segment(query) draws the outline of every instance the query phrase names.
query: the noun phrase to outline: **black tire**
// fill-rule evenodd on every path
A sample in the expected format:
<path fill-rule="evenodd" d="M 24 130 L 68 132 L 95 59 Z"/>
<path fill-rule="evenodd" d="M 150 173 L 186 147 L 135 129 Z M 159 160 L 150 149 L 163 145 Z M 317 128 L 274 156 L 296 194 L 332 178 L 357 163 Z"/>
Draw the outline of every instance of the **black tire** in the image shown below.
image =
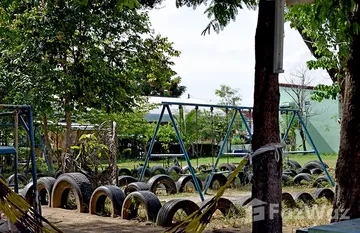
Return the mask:
<path fill-rule="evenodd" d="M 241 179 L 239 177 L 235 177 L 233 181 L 231 182 L 230 187 L 233 188 L 240 188 L 238 187 L 242 185 Z M 228 174 L 227 179 L 229 179 L 232 174 L 232 172 Z"/>
<path fill-rule="evenodd" d="M 122 218 L 125 219 L 132 219 L 138 216 L 138 208 L 140 204 L 144 206 L 146 213 L 146 220 L 149 221 L 156 222 L 156 220 L 158 213 L 161 208 L 161 204 L 160 201 L 155 194 L 149 191 L 135 191 L 137 192 L 133 192 L 126 197 L 123 203 L 122 210 Z"/>
<path fill-rule="evenodd" d="M 34 202 L 33 203 L 34 199 L 33 182 L 28 183 L 19 193 L 21 197 L 22 196 L 26 201 L 29 205 L 33 206 Z"/>
<path fill-rule="evenodd" d="M 150 186 L 150 191 L 154 193 L 155 195 L 157 189 L 160 184 L 164 185 L 166 189 L 166 191 L 168 195 L 177 193 L 177 190 L 175 182 L 169 176 L 161 174 L 157 175 L 156 175 L 149 179 L 148 183 Z"/>
<path fill-rule="evenodd" d="M 26 186 L 28 182 L 28 180 L 25 175 L 18 173 L 18 183 L 20 188 L 20 184 L 24 184 L 22 185 Z M 15 184 L 15 174 L 13 174 L 8 177 L 7 181 L 6 181 L 9 186 L 14 186 Z"/>
<path fill-rule="evenodd" d="M 210 189 L 217 190 L 224 185 L 227 181 L 227 179 L 225 175 L 221 173 L 214 173 L 211 179 L 209 187 Z M 219 187 L 215 187 L 213 183 L 217 181 L 219 183 Z M 210 174 L 209 174 L 206 179 L 205 183 L 207 183 L 210 178 Z"/>
<path fill-rule="evenodd" d="M 313 194 L 314 198 L 319 199 L 324 197 L 331 202 L 333 202 L 335 193 L 330 189 L 326 188 L 318 188 L 318 190 L 317 188 Z"/>
<path fill-rule="evenodd" d="M 291 169 L 285 169 L 283 172 L 283 174 L 285 174 L 289 176 L 294 177 L 298 174 L 295 170 Z"/>
<path fill-rule="evenodd" d="M 196 190 L 196 189 L 194 181 L 192 176 L 190 175 L 183 175 L 185 176 L 181 176 L 176 183 L 176 185 L 178 193 L 181 193 L 189 191 L 186 188 L 187 183 L 190 182 L 193 184 L 195 192 Z M 203 186 L 201 180 L 197 177 L 196 177 L 200 187 L 201 191 L 203 190 Z"/>
<path fill-rule="evenodd" d="M 55 172 L 54 177 L 56 179 L 61 175 L 64 173 L 60 170 L 59 170 Z"/>
<path fill-rule="evenodd" d="M 309 161 L 303 165 L 305 166 L 303 167 L 308 166 L 308 164 L 312 163 L 316 163 L 320 165 L 320 168 L 322 168 L 322 166 L 319 160 L 313 160 Z M 329 167 L 325 162 L 324 164 L 327 169 Z"/>
<path fill-rule="evenodd" d="M 251 202 L 252 198 L 251 195 L 248 195 L 240 197 L 240 198 L 238 202 L 239 206 L 243 206 L 242 207 L 247 205 Z"/>
<path fill-rule="evenodd" d="M 178 210 L 182 210 L 186 213 L 186 217 L 195 212 L 199 210 L 199 206 L 197 204 L 190 200 L 182 199 L 174 199 L 165 203 L 161 208 L 158 213 L 156 222 L 158 226 L 167 227 L 172 227 L 176 225 L 176 222 L 174 225 L 173 220 L 175 214 Z"/>
<path fill-rule="evenodd" d="M 119 176 L 118 179 L 118 185 L 119 187 L 126 186 L 131 183 L 133 183 L 139 181 L 135 178 L 134 177 L 125 175 L 126 176 Z"/>
<path fill-rule="evenodd" d="M 235 214 L 236 216 L 239 212 L 239 211 L 233 203 L 233 202 L 226 198 L 220 198 L 218 201 L 218 206 L 217 204 L 216 209 L 221 211 L 224 216 L 228 216 L 231 214 Z M 200 210 L 203 210 L 208 207 L 210 201 L 214 199 L 210 198 L 208 199 L 203 201 L 200 205 Z"/>
<path fill-rule="evenodd" d="M 151 187 L 148 183 L 142 182 L 134 182 L 132 183 L 131 183 L 127 186 L 126 187 L 124 191 L 126 196 L 127 196 L 131 193 L 137 191 L 149 191 Z"/>
<path fill-rule="evenodd" d="M 305 203 L 303 204 L 310 205 L 314 204 L 314 199 L 312 195 L 306 192 L 298 192 L 293 194 L 294 200 L 297 202 L 301 201 Z"/>
<path fill-rule="evenodd" d="M 325 186 L 328 186 L 326 185 L 330 184 L 329 178 L 325 175 L 323 176 L 321 176 L 317 177 L 315 181 L 314 182 L 313 187 L 322 188 Z"/>
<path fill-rule="evenodd" d="M 170 175 L 173 171 L 177 173 L 178 174 L 182 174 L 183 172 L 181 168 L 182 167 L 175 166 L 172 166 L 168 167 L 168 168 L 166 172 L 167 175 Z"/>
<path fill-rule="evenodd" d="M 90 181 L 88 177 L 81 173 L 65 173 L 60 176 L 55 182 L 53 186 L 51 198 L 51 206 L 54 208 L 67 208 L 67 201 L 69 192 L 72 190 L 75 192 L 77 206 L 77 210 L 82 213 L 88 212 L 89 204 L 93 189 Z"/>
<path fill-rule="evenodd" d="M 125 199 L 125 195 L 123 191 L 118 187 L 113 185 L 104 185 L 106 186 L 101 186 L 96 189 L 93 193 L 90 200 L 89 211 L 90 209 L 90 214 L 104 213 L 105 207 L 105 202 L 107 198 L 109 198 L 111 202 L 111 216 L 114 217 L 121 216 L 122 206 Z"/>
<path fill-rule="evenodd" d="M 305 168 L 302 168 L 297 171 L 298 174 L 303 173 L 311 174 L 311 171 L 309 169 Z"/>
<path fill-rule="evenodd" d="M 154 175 L 162 174 L 166 174 L 166 172 L 164 168 L 162 166 L 158 165 L 156 166 L 155 166 L 150 169 L 151 174 Z"/>
<path fill-rule="evenodd" d="M 311 174 L 315 175 L 319 175 L 323 173 L 323 170 L 318 168 L 313 168 L 315 169 L 311 169 Z"/>
<path fill-rule="evenodd" d="M 322 170 L 322 165 L 320 163 L 316 162 L 307 162 L 304 166 L 304 168 L 311 170 L 317 168 Z"/>
<path fill-rule="evenodd" d="M 292 169 L 296 170 L 301 168 L 301 166 L 297 161 L 293 160 L 285 160 L 284 163 L 286 168 L 288 169 Z"/>
<path fill-rule="evenodd" d="M 136 177 L 140 177 L 143 167 L 144 166 L 140 166 L 140 167 L 135 168 L 133 172 L 133 176 Z M 145 170 L 144 177 L 151 177 L 151 173 L 149 169 L 147 167 Z"/>
<path fill-rule="evenodd" d="M 190 172 L 189 166 L 185 166 L 182 168 L 183 174 L 186 174 L 187 172 L 191 173 Z M 193 169 L 196 174 L 196 170 L 194 167 Z"/>
<path fill-rule="evenodd" d="M 282 174 L 282 184 L 287 185 L 289 185 L 291 182 L 291 178 L 285 174 Z"/>
<path fill-rule="evenodd" d="M 283 193 L 282 194 L 282 202 L 288 207 L 292 208 L 296 206 L 296 203 L 293 197 L 290 193 L 285 192 Z"/>
<path fill-rule="evenodd" d="M 302 181 L 311 182 L 312 176 L 309 174 L 305 173 L 301 173 L 297 175 L 293 178 L 293 183 L 296 184 L 300 184 Z"/>
<path fill-rule="evenodd" d="M 53 186 L 56 180 L 55 178 L 51 177 L 41 177 L 41 178 L 37 180 L 38 190 L 39 197 L 41 205 L 46 205 L 50 207 L 51 207 L 51 199 Z"/>
<path fill-rule="evenodd" d="M 119 168 L 118 171 L 118 176 L 131 176 L 133 175 L 131 171 L 129 169 L 125 168 Z"/>
<path fill-rule="evenodd" d="M 234 164 L 227 163 L 223 163 L 219 165 L 218 168 L 219 171 L 231 171 L 235 170 L 235 166 L 232 165 Z"/>

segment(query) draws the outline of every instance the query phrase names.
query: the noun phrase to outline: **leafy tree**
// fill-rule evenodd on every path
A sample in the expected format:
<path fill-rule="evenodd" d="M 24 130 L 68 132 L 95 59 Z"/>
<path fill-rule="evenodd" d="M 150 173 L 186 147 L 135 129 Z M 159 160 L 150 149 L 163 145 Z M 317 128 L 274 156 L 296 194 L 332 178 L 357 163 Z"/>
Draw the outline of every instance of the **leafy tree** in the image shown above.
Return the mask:
<path fill-rule="evenodd" d="M 85 111 L 89 108 L 99 109 L 108 112 L 120 112 L 129 110 L 136 102 L 145 83 L 151 82 L 161 86 L 169 85 L 169 89 L 173 88 L 174 92 L 179 91 L 175 88 L 180 82 L 179 78 L 171 78 L 176 74 L 171 68 L 172 62 L 170 57 L 180 55 L 166 39 L 152 34 L 147 12 L 131 9 L 117 1 L 34 1 L 30 2 L 13 0 L 0 3 L 0 10 L 2 14 L 0 21 L 0 64 L 2 71 L 1 78 L 6 80 L 6 86 L 10 85 L 11 78 L 16 79 L 18 93 L 28 93 L 30 97 L 23 96 L 19 101 L 36 103 L 40 103 L 39 108 L 41 113 L 46 113 L 50 109 L 65 112 L 66 128 L 66 147 L 68 151 L 72 142 L 71 137 L 71 124 L 74 113 Z"/>
<path fill-rule="evenodd" d="M 221 86 L 220 84 L 220 89 L 216 89 L 214 94 L 220 98 L 220 100 L 219 104 L 222 105 L 231 105 L 236 106 L 234 105 L 239 105 L 242 99 L 238 89 L 232 88 L 229 86 L 222 84 Z"/>
<path fill-rule="evenodd" d="M 314 5 L 307 8 L 298 8 L 294 7 L 291 21 L 295 26 L 301 23 L 298 27 L 304 34 L 308 36 L 313 46 L 308 48 L 313 49 L 315 54 L 319 54 L 318 59 L 319 62 L 314 62 L 314 65 L 319 64 L 319 67 L 327 67 L 330 77 L 334 80 L 334 84 L 331 88 L 322 87 L 322 92 L 319 98 L 335 96 L 339 90 L 341 101 L 341 124 L 339 157 L 337 162 L 336 171 L 336 192 L 334 204 L 334 209 L 332 221 L 340 221 L 343 214 L 348 210 L 347 216 L 351 218 L 358 218 L 360 215 L 360 210 L 358 202 L 359 196 L 359 190 L 356 184 L 360 182 L 359 177 L 355 175 L 360 172 L 360 166 L 354 161 L 358 161 L 360 157 L 360 151 L 356 145 L 360 138 L 358 135 L 360 119 L 360 106 L 356 100 L 360 93 L 359 69 L 360 61 L 360 38 L 359 34 L 360 14 L 360 1 L 356 0 L 348 1 L 320 1 Z M 314 21 L 310 22 L 308 17 L 314 17 Z"/>
<path fill-rule="evenodd" d="M 243 1 L 227 1 L 214 0 L 210 5 L 205 12 L 211 20 L 207 27 L 202 33 L 210 32 L 212 28 L 217 32 L 227 25 L 231 20 L 235 20 L 238 9 L 242 9 L 244 6 L 253 7 L 258 5 L 259 9 L 258 22 L 255 38 L 255 78 L 253 119 L 254 125 L 254 132 L 252 142 L 252 149 L 256 150 L 267 144 L 280 142 L 279 133 L 279 102 L 280 98 L 279 89 L 278 74 L 273 73 L 273 63 L 274 39 L 275 5 L 275 1 L 260 0 L 260 1 L 247 0 Z M 267 152 L 253 159 L 253 167 L 254 175 L 253 180 L 257 185 L 252 186 L 252 196 L 261 200 L 267 203 L 277 204 L 281 214 L 281 168 L 282 160 L 281 155 L 279 161 L 275 160 L 274 152 Z M 282 219 L 280 213 L 270 217 L 268 208 L 263 221 L 253 221 L 253 232 L 282 232 Z M 205 3 L 206 1 L 178 0 L 176 5 L 181 6 L 185 5 L 190 6 L 196 6 Z"/>

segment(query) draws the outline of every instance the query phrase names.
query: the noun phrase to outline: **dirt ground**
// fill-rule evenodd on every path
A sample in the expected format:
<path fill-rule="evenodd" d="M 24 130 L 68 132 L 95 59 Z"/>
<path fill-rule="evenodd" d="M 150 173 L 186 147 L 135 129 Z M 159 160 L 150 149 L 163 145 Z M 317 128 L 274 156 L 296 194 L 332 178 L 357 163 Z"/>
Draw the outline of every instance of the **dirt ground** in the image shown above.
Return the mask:
<path fill-rule="evenodd" d="M 120 218 L 101 217 L 99 216 L 82 213 L 78 213 L 78 212 L 74 210 L 54 209 L 55 208 L 42 207 L 42 213 L 44 217 L 54 224 L 64 232 L 67 233 L 113 233 L 123 232 L 142 233 L 156 233 L 163 232 L 165 228 L 157 227 L 152 224 L 148 224 L 143 222 L 124 220 Z M 207 233 L 251 233 L 251 229 L 222 229 L 210 230 L 211 229 L 204 231 Z M 294 233 L 295 231 L 288 228 L 284 228 L 283 233 Z"/>

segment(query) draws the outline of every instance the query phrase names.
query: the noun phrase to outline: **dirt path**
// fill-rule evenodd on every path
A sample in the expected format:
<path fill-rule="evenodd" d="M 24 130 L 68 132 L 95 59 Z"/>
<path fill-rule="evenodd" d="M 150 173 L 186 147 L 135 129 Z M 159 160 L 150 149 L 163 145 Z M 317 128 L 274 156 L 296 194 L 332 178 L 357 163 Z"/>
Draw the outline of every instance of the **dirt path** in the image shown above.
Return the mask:
<path fill-rule="evenodd" d="M 94 215 L 79 213 L 73 210 L 55 209 L 46 207 L 42 207 L 42 212 L 44 217 L 54 224 L 64 232 L 67 233 L 112 233 L 124 232 L 141 233 L 155 233 L 163 232 L 164 228 L 157 227 L 151 224 L 142 223 L 137 221 L 130 221 L 119 218 L 102 217 Z M 248 229 L 225 229 L 223 230 L 207 230 L 206 232 L 230 233 L 234 232 L 243 233 L 248 233 L 252 232 Z"/>

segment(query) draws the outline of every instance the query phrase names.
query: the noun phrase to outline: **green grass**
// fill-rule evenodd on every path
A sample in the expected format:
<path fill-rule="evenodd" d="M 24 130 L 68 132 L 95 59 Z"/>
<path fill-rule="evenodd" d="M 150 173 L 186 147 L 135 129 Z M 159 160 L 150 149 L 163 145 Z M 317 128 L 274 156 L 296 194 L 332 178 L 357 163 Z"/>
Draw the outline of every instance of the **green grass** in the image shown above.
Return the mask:
<path fill-rule="evenodd" d="M 295 154 L 289 155 L 289 159 L 295 160 L 303 166 L 307 162 L 313 160 L 318 160 L 317 156 L 314 154 L 300 155 L 302 154 Z M 193 167 L 201 164 L 212 165 L 216 160 L 216 158 L 208 157 L 203 157 L 198 159 L 191 159 L 191 163 Z M 144 163 L 144 160 L 140 161 L 134 161 L 129 160 L 125 161 L 118 161 L 118 167 L 132 169 Z M 330 168 L 335 168 L 336 163 L 337 159 L 337 155 L 327 154 L 322 154 L 322 158 L 325 163 L 329 165 Z M 239 163 L 241 160 L 241 158 L 223 156 L 219 161 L 218 165 L 229 162 L 230 163 Z M 151 160 L 149 166 L 151 167 L 157 165 L 168 167 L 168 163 L 164 160 Z M 187 165 L 186 161 L 182 158 L 179 163 L 183 166 Z M 173 165 L 172 160 L 170 160 L 169 165 Z"/>

